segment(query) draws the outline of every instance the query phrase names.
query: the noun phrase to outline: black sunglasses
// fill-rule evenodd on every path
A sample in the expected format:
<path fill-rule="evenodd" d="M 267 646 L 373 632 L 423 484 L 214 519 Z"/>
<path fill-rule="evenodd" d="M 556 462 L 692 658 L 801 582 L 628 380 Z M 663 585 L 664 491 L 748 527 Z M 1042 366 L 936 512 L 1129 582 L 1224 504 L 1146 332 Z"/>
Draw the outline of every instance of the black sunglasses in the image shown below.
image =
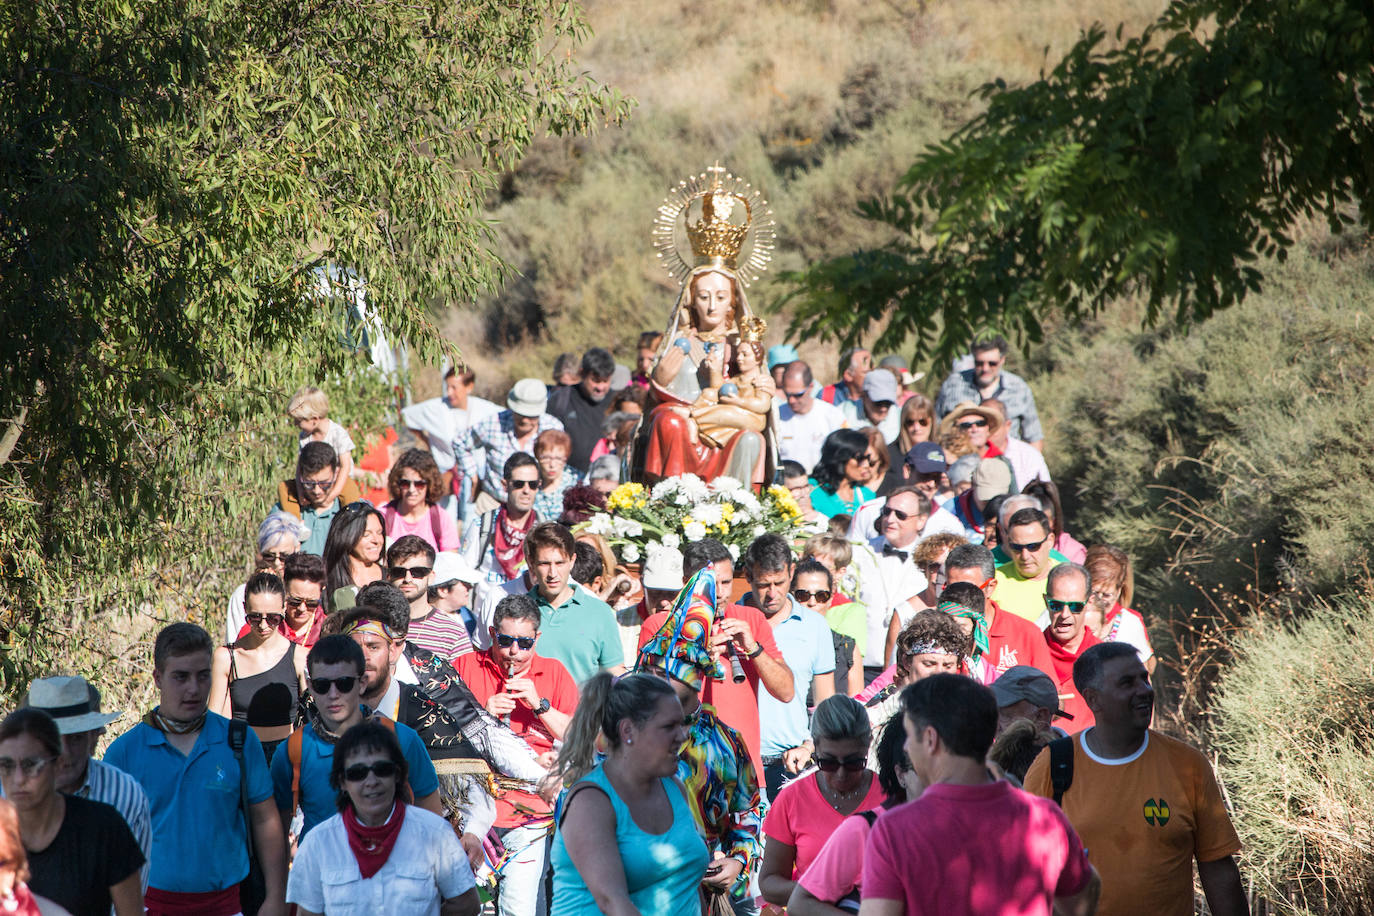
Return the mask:
<path fill-rule="evenodd" d="M 379 760 L 369 764 L 359 763 L 348 766 L 344 771 L 345 780 L 351 782 L 363 782 L 371 772 L 378 777 L 384 779 L 394 777 L 398 771 L 398 767 L 396 763 L 390 760 Z"/>
<path fill-rule="evenodd" d="M 358 681 L 358 676 L 343 676 L 334 678 L 316 677 L 309 678 L 309 685 L 314 693 L 323 696 L 329 693 L 331 685 L 337 688 L 341 694 L 351 693 Z"/>
<path fill-rule="evenodd" d="M 884 518 L 890 515 L 895 515 L 899 521 L 905 521 L 914 516 L 904 511 L 888 506 L 884 506 L 879 513 L 880 518 Z"/>
<path fill-rule="evenodd" d="M 808 602 L 814 599 L 819 602 L 828 602 L 832 596 L 832 591 L 827 589 L 816 590 L 794 589 L 793 594 L 798 600 L 804 603 Z"/>
<path fill-rule="evenodd" d="M 509 648 L 513 643 L 523 650 L 529 650 L 535 645 L 536 637 L 518 637 L 505 634 L 496 634 L 494 638 L 496 643 L 502 648 Z"/>
<path fill-rule="evenodd" d="M 512 491 L 517 491 L 526 488 L 533 490 L 538 489 L 539 485 L 539 480 L 510 480 L 507 487 Z"/>
<path fill-rule="evenodd" d="M 286 605 L 292 608 L 298 608 L 303 605 L 312 610 L 319 608 L 322 603 L 321 599 L 307 599 L 295 596 L 290 596 L 285 599 Z"/>
<path fill-rule="evenodd" d="M 1013 553 L 1030 552 L 1038 551 L 1046 542 L 1049 538 L 1042 538 L 1041 540 L 1033 543 L 1019 544 L 1012 542 L 1007 543 L 1008 551 Z"/>
<path fill-rule="evenodd" d="M 814 763 L 821 772 L 832 773 L 842 768 L 851 772 L 860 772 L 867 767 L 867 756 L 861 754 L 843 758 L 824 756 L 813 756 Z"/>
<path fill-rule="evenodd" d="M 977 419 L 957 422 L 957 427 L 963 430 L 967 430 L 975 428 L 980 428 L 988 426 L 988 420 L 981 418 Z"/>
<path fill-rule="evenodd" d="M 423 489 L 427 488 L 427 482 L 423 480 L 415 480 L 404 478 L 400 478 L 397 482 L 397 489 L 409 489 L 407 488 Z"/>
<path fill-rule="evenodd" d="M 289 558 L 297 555 L 297 552 L 263 552 L 260 555 L 263 560 L 269 563 L 283 562 Z"/>
<path fill-rule="evenodd" d="M 1071 613 L 1075 615 L 1082 613 L 1086 605 L 1085 601 L 1066 601 L 1045 597 L 1045 604 L 1048 610 L 1053 614 L 1057 614 L 1067 609 Z"/>
<path fill-rule="evenodd" d="M 432 567 L 428 566 L 414 566 L 410 567 L 394 566 L 389 566 L 389 579 L 398 580 L 405 578 L 408 574 L 411 578 L 422 579 L 429 575 L 432 571 Z"/>
<path fill-rule="evenodd" d="M 250 612 L 245 614 L 245 618 L 248 623 L 255 626 L 265 621 L 272 627 L 280 626 L 284 619 L 284 615 L 277 613 L 270 613 L 266 614 Z"/>

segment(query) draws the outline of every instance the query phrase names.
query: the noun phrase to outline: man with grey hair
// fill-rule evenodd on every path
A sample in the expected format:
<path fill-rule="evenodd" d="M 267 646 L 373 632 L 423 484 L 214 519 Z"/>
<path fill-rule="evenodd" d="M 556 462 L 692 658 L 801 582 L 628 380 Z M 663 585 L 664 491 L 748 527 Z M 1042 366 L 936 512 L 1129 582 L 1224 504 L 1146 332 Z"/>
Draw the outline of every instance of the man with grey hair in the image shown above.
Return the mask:
<path fill-rule="evenodd" d="M 587 476 L 587 484 L 604 495 L 608 495 L 620 484 L 620 459 L 614 455 L 603 455 L 591 462 L 591 466 Z"/>
<path fill-rule="evenodd" d="M 1027 772 L 1024 789 L 1036 795 L 1055 798 L 1087 848 L 1104 853 L 1092 856 L 1101 872 L 1102 891 L 1098 913 L 1107 914 L 1139 913 L 1148 901 L 1148 910 L 1165 914 L 1194 913 L 1193 861 L 1210 913 L 1241 916 L 1249 912 L 1243 881 L 1234 857 L 1241 847 L 1210 764 L 1203 754 L 1180 741 L 1150 729 L 1154 696 L 1149 676 L 1131 644 L 1102 643 L 1082 653 L 1074 667 L 1074 682 L 1097 724 L 1043 751 Z"/>
<path fill-rule="evenodd" d="M 1075 688 L 1073 674 L 1074 664 L 1085 650 L 1102 642 L 1086 626 L 1087 597 L 1091 592 L 1091 576 L 1087 569 L 1077 563 L 1065 562 L 1051 568 L 1047 575 L 1044 602 L 1051 623 L 1043 630 L 1055 671 L 1053 676 L 1058 686 L 1061 708 L 1071 715 L 1074 730 L 1079 731 L 1090 727 L 1094 722 L 1092 712 Z"/>

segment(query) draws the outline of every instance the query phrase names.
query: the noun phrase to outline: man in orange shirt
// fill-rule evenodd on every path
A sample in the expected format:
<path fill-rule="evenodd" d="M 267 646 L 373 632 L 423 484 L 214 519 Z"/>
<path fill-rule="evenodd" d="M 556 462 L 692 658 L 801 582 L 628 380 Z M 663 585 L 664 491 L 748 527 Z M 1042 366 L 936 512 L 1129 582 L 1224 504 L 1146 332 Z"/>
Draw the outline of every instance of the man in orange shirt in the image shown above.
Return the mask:
<path fill-rule="evenodd" d="M 510 595 L 498 602 L 490 631 L 492 643 L 486 654 L 470 653 L 454 658 L 454 668 L 490 714 L 504 722 L 546 762 L 551 763 L 554 741 L 562 739 L 578 701 L 577 687 L 561 662 L 536 654 L 541 611 L 529 595 Z M 502 916 L 531 916 L 540 911 L 539 898 L 544 892 L 545 846 L 552 827 L 552 809 L 542 798 L 520 787 L 499 785 L 495 828 L 507 851 L 499 873 L 497 912 Z"/>
<path fill-rule="evenodd" d="M 1090 647 L 1075 663 L 1072 679 L 1097 721 L 1094 726 L 1061 741 L 1072 742 L 1068 771 L 1059 778 L 1062 809 L 1082 839 L 1103 881 L 1098 916 L 1126 916 L 1146 911 L 1157 916 L 1190 916 L 1193 912 L 1193 860 L 1198 862 L 1198 872 L 1210 911 L 1217 916 L 1245 916 L 1249 906 L 1234 856 L 1241 847 L 1207 758 L 1190 746 L 1150 729 L 1154 692 L 1147 673 L 1132 645 L 1111 641 Z M 1024 783 L 1026 790 L 1043 797 L 1056 797 L 1051 745 L 1031 766 Z"/>
<path fill-rule="evenodd" d="M 718 618 L 717 629 L 711 635 L 709 648 L 721 661 L 725 675 L 723 679 L 707 678 L 701 694 L 702 703 L 713 707 L 720 720 L 739 732 L 749 750 L 756 774 L 762 774 L 758 689 L 760 684 L 781 703 L 789 703 L 794 695 L 793 676 L 776 644 L 767 618 L 757 609 L 736 604 L 728 604 Z M 683 579 L 688 580 L 700 569 L 711 566 L 720 585 L 717 595 L 718 603 L 729 603 L 734 558 L 719 540 L 708 538 L 686 544 L 683 549 Z M 638 642 L 640 650 L 654 636 L 667 618 L 667 611 L 652 614 L 642 625 Z M 733 676 L 732 654 L 745 678 L 737 682 Z"/>

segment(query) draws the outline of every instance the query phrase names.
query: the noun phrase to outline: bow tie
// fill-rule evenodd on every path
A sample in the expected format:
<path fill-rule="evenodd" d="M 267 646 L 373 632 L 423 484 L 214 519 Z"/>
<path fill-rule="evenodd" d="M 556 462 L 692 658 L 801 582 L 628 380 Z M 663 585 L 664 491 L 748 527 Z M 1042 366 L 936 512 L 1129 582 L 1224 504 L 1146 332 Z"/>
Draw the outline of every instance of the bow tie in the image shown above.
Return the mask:
<path fill-rule="evenodd" d="M 908 551 L 900 550 L 895 548 L 890 545 L 885 544 L 882 550 L 883 556 L 894 556 L 898 558 L 900 562 L 906 562 L 910 554 Z"/>

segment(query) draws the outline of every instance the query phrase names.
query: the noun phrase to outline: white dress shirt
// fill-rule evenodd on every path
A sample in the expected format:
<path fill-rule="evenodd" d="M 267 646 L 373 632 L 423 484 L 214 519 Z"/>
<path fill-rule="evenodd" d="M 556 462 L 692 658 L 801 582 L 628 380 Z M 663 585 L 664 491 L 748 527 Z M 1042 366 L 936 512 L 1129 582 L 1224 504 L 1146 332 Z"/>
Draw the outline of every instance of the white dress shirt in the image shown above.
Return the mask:
<path fill-rule="evenodd" d="M 927 587 L 927 581 L 910 556 L 916 542 L 901 549 L 906 553 L 905 558 L 883 552 L 889 545 L 884 537 L 875 537 L 864 543 L 854 545 L 851 567 L 858 579 L 858 599 L 865 604 L 867 612 L 867 644 L 863 662 L 866 667 L 885 667 L 888 661 L 883 657 L 887 633 L 893 613 L 899 613 L 905 622 L 914 612 L 906 602 Z"/>

